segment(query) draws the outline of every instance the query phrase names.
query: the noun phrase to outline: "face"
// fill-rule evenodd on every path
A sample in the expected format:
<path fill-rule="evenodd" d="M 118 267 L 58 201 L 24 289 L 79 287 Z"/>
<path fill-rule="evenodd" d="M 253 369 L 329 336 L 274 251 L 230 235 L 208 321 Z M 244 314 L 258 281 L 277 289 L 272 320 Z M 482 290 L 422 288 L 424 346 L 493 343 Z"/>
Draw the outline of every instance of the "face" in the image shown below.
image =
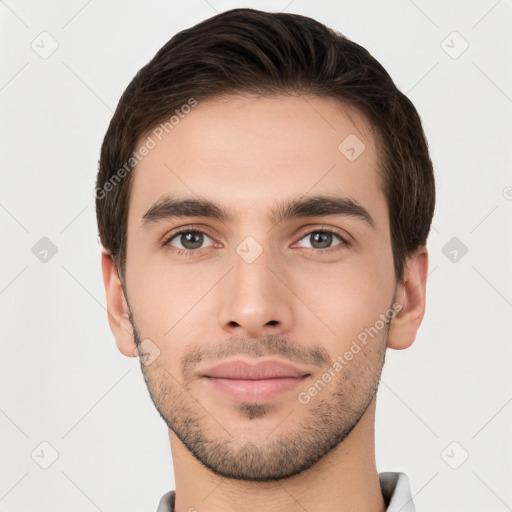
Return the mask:
<path fill-rule="evenodd" d="M 125 290 L 137 343 L 148 359 L 141 358 L 141 367 L 153 402 L 170 429 L 201 464 L 223 477 L 259 481 L 286 478 L 312 466 L 344 440 L 373 402 L 383 364 L 389 323 L 395 312 L 395 284 L 387 208 L 379 178 L 379 164 L 374 136 L 364 118 L 335 100 L 309 96 L 261 98 L 232 96 L 199 104 L 151 149 L 134 171 L 129 210 Z"/>

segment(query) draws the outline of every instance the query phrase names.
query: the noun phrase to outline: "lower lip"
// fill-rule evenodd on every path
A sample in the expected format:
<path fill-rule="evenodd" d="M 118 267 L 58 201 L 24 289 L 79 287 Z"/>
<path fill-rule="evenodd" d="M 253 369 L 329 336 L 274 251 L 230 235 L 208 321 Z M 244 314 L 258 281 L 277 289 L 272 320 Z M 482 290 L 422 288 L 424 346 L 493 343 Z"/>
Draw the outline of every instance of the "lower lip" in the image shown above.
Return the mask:
<path fill-rule="evenodd" d="M 209 377 L 206 378 L 214 388 L 222 392 L 234 400 L 239 402 L 260 403 L 267 402 L 286 392 L 293 390 L 307 379 L 309 375 L 299 378 L 287 377 L 255 380 L 219 378 Z"/>

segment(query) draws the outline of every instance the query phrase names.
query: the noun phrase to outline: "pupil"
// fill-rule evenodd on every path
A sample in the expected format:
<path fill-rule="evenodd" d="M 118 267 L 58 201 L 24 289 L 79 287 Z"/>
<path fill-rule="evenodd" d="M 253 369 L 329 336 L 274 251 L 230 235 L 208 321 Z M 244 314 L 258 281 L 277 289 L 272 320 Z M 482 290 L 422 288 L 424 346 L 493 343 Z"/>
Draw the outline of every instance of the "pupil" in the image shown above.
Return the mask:
<path fill-rule="evenodd" d="M 187 249 L 194 249 L 198 248 L 202 245 L 203 241 L 203 235 L 200 233 L 194 232 L 190 232 L 181 236 L 181 242 L 183 246 Z"/>
<path fill-rule="evenodd" d="M 325 248 L 330 246 L 332 241 L 332 234 L 328 233 L 316 233 L 310 236 L 313 238 L 311 239 L 315 241 L 313 242 L 312 240 L 312 246 L 316 248 L 321 248 Z M 319 238 L 320 238 L 320 247 L 318 247 L 315 245 Z"/>

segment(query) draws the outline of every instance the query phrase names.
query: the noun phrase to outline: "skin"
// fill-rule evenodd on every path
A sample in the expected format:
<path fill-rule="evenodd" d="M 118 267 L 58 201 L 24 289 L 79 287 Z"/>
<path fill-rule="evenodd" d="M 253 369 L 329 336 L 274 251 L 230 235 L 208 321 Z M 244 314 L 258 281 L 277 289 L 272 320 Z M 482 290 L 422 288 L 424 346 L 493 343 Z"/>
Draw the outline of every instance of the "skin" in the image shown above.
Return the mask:
<path fill-rule="evenodd" d="M 395 282 L 387 205 L 379 182 L 377 149 L 371 128 L 362 115 L 335 100 L 310 96 L 266 97 L 232 96 L 200 103 L 136 166 L 129 208 L 125 294 L 109 253 L 104 250 L 102 263 L 110 325 L 120 352 L 133 358 L 138 342 L 148 339 L 161 352 L 151 364 L 140 365 L 154 403 L 168 427 L 175 474 L 176 511 L 261 511 L 384 511 L 386 507 L 380 490 L 374 447 L 375 397 L 386 348 L 403 349 L 412 345 L 424 314 L 428 260 L 427 249 L 422 247 L 408 259 L 404 282 Z M 311 380 L 265 404 L 240 404 L 213 389 L 200 374 L 201 368 L 237 356 L 248 360 L 279 359 L 309 370 Z M 369 210 L 376 228 L 356 217 L 329 215 L 271 223 L 267 215 L 279 201 L 322 193 L 350 197 Z M 163 194 L 212 200 L 234 214 L 232 223 L 201 217 L 167 219 L 143 229 L 142 217 Z M 309 389 L 335 360 L 349 349 L 356 336 L 377 321 L 396 302 L 404 307 L 306 405 L 298 401 L 298 393 Z M 180 226 L 206 231 L 200 251 L 189 256 L 177 253 L 188 241 L 179 235 L 164 244 Z M 365 150 L 351 162 L 337 148 L 350 133 L 365 143 Z M 263 252 L 250 264 L 235 250 L 248 235 L 256 240 Z M 322 231 L 322 227 L 330 228 L 351 243 L 345 245 L 335 235 L 326 245 L 338 248 L 328 254 L 310 235 Z"/>

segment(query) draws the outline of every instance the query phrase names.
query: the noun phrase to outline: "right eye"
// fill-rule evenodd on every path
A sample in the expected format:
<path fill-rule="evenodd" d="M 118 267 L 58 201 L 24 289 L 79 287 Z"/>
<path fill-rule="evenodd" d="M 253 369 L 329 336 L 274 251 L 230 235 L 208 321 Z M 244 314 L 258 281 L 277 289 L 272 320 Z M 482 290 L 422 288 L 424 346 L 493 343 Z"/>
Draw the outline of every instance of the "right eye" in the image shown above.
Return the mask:
<path fill-rule="evenodd" d="M 178 254 L 182 254 L 187 251 L 192 252 L 200 252 L 197 250 L 212 246 L 213 244 L 203 247 L 201 247 L 205 241 L 205 238 L 213 242 L 213 241 L 205 232 L 197 230 L 187 229 L 183 229 L 172 234 L 164 243 L 165 246 L 171 246 L 180 250 Z"/>

